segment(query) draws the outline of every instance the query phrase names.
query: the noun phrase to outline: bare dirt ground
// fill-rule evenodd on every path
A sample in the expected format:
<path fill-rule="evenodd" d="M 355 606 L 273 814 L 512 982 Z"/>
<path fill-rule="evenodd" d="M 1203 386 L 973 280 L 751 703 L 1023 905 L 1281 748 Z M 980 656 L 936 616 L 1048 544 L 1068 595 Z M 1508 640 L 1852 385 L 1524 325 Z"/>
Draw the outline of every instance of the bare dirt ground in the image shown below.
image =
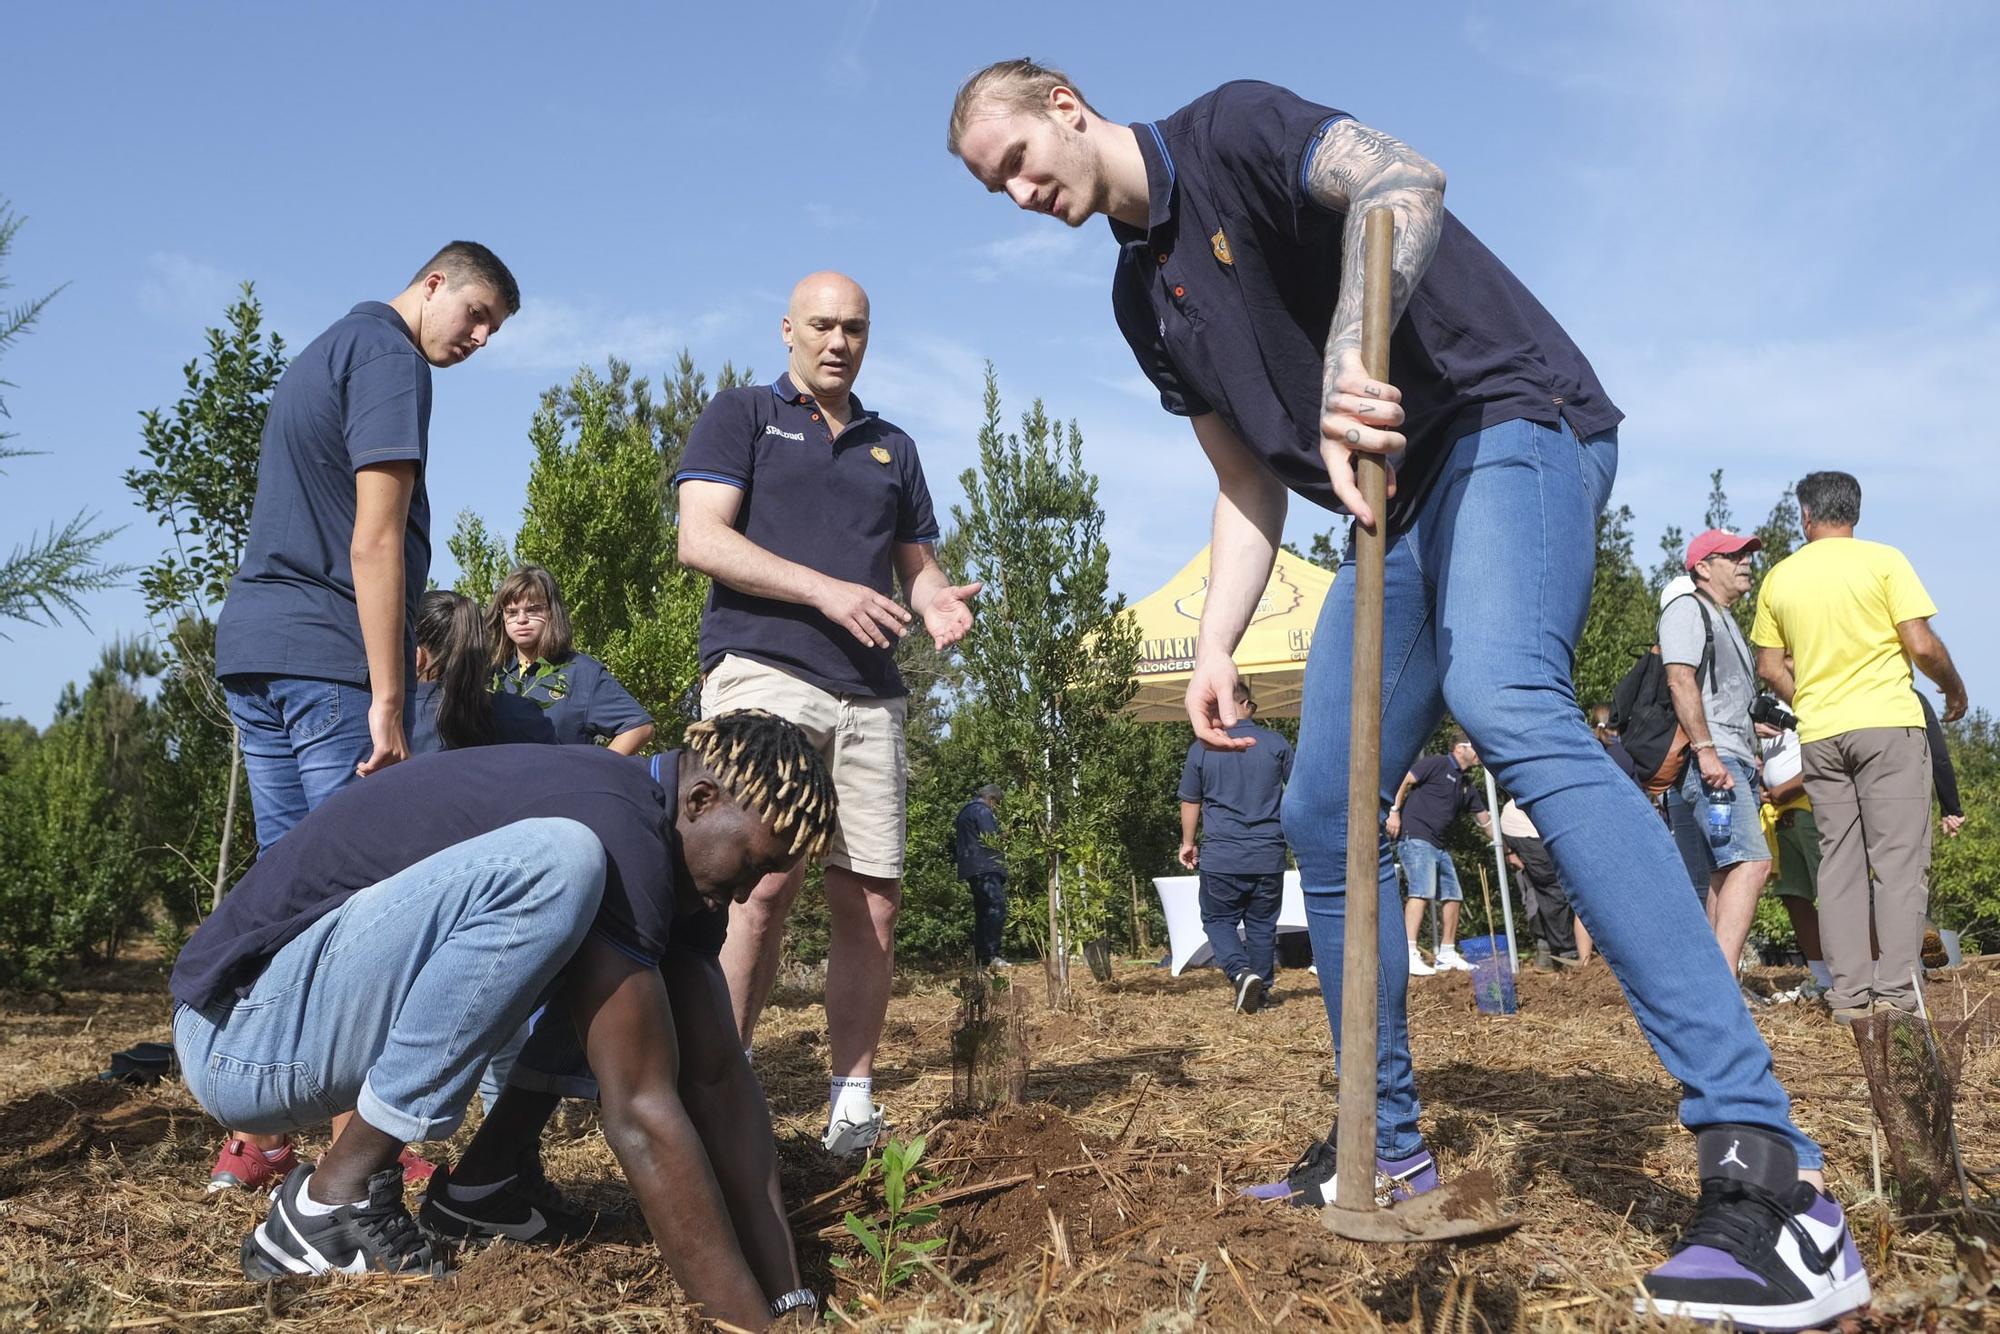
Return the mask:
<path fill-rule="evenodd" d="M 1504 1241 L 1471 1248 L 1366 1248 L 1333 1238 L 1310 1212 L 1238 1199 L 1239 1185 L 1277 1177 L 1333 1114 L 1333 1080 L 1324 1013 L 1309 975 L 1286 973 L 1276 1003 L 1256 1017 L 1231 1014 L 1214 972 L 1175 979 L 1143 962 L 1122 962 L 1109 986 L 1079 970 L 1077 1011 L 1048 1012 L 1038 970 L 1016 970 L 1034 1028 L 1028 1105 L 978 1119 L 951 1118 L 950 1038 L 957 1006 L 950 978 L 914 978 L 893 1002 L 877 1088 L 902 1133 L 929 1132 L 941 1263 L 878 1299 L 830 1262 L 860 1253 L 839 1223 L 846 1208 L 879 1213 L 880 1197 L 817 1147 L 825 1095 L 823 1015 L 809 978 L 784 984 L 759 1035 L 755 1063 L 770 1093 L 807 1278 L 843 1308 L 831 1323 L 872 1328 L 1173 1331 L 1201 1329 L 1618 1330 L 1662 1327 L 1629 1311 L 1633 1278 L 1661 1258 L 1691 1211 L 1695 1141 L 1675 1124 L 1677 1092 L 1654 1062 L 1606 969 L 1522 978 L 1522 1012 L 1505 1020 L 1478 1017 L 1464 974 L 1415 981 L 1411 1016 L 1426 1134 L 1445 1174 L 1490 1170 L 1523 1226 Z M 263 1213 L 260 1197 L 202 1192 L 218 1133 L 176 1082 L 141 1091 L 95 1081 L 111 1050 L 167 1033 L 164 975 L 158 963 L 130 962 L 83 976 L 61 1002 L 15 1000 L 0 1009 L 0 1329 L 688 1329 L 699 1323 L 660 1265 L 589 1111 L 562 1115 L 547 1152 L 550 1177 L 572 1193 L 622 1213 L 589 1245 L 558 1253 L 503 1246 L 464 1256 L 456 1278 L 442 1284 L 248 1284 L 237 1273 L 237 1244 Z M 1827 1146 L 1831 1187 L 1846 1202 L 1878 1295 L 1860 1329 L 2000 1328 L 2000 1270 L 1964 1231 L 1898 1217 L 1872 1189 L 1869 1108 L 1852 1040 L 1820 1012 L 1785 1004 L 1758 1012 L 1803 1127 Z M 1978 1178 L 2000 1183 L 2000 1018 L 2000 972 L 1969 966 L 1931 988 L 1940 1010 L 1973 1014 L 1957 1127 L 1977 1201 L 1994 1202 Z M 1797 982 L 1797 973 L 1765 969 L 1753 982 L 1765 990 Z"/>

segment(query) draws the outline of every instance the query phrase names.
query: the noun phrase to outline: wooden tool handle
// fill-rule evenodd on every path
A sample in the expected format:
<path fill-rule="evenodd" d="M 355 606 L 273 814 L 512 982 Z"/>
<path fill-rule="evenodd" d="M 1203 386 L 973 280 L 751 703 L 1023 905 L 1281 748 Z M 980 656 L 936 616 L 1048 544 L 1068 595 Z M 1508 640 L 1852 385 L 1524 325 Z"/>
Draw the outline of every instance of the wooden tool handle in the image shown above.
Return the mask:
<path fill-rule="evenodd" d="M 1351 678 L 1345 926 L 1337 1145 L 1337 1207 L 1348 1210 L 1374 1209 L 1377 1098 L 1379 986 L 1378 795 L 1381 782 L 1380 739 L 1386 501 L 1386 461 L 1378 454 L 1355 454 L 1353 461 L 1359 489 L 1376 522 L 1371 526 L 1355 525 L 1354 611 Z M 1376 208 L 1364 216 L 1364 282 L 1361 351 L 1367 375 L 1385 382 L 1389 376 L 1391 266 L 1395 220 L 1388 208 Z"/>

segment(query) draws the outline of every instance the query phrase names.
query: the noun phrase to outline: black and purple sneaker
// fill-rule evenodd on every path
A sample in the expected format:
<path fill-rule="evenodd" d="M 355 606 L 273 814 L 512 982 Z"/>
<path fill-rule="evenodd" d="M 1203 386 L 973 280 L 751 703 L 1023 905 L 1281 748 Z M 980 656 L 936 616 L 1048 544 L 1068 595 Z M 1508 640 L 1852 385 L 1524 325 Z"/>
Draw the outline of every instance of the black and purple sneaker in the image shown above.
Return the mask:
<path fill-rule="evenodd" d="M 1296 1207 L 1322 1208 L 1334 1201 L 1336 1190 L 1336 1154 L 1333 1136 L 1312 1143 L 1283 1180 L 1244 1187 L 1239 1193 L 1250 1198 L 1284 1201 Z M 1428 1150 L 1420 1148 L 1416 1153 L 1398 1160 L 1377 1156 L 1375 1190 L 1377 1205 L 1384 1206 L 1434 1190 L 1439 1185 L 1434 1162 Z"/>
<path fill-rule="evenodd" d="M 1742 1329 L 1787 1330 L 1823 1325 L 1868 1303 L 1872 1292 L 1839 1204 L 1798 1178 L 1796 1154 L 1788 1138 L 1764 1128 L 1723 1124 L 1702 1129 L 1698 1138 L 1701 1192 L 1696 1214 L 1668 1260 L 1643 1278 L 1635 1312 L 1706 1321 L 1729 1320 Z"/>

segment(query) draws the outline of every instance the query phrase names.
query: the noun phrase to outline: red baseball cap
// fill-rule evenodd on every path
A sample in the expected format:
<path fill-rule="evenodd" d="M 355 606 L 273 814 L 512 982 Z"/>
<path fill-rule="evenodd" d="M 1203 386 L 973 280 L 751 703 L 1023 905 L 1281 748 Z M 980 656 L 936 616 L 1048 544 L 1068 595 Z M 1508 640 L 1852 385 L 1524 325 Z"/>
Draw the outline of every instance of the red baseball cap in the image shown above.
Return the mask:
<path fill-rule="evenodd" d="M 1761 549 L 1761 541 L 1755 535 L 1744 535 L 1721 529 L 1710 529 L 1700 534 L 1690 542 L 1686 552 L 1685 567 L 1691 571 L 1702 561 L 1715 554 L 1731 555 L 1743 552 L 1753 552 Z"/>

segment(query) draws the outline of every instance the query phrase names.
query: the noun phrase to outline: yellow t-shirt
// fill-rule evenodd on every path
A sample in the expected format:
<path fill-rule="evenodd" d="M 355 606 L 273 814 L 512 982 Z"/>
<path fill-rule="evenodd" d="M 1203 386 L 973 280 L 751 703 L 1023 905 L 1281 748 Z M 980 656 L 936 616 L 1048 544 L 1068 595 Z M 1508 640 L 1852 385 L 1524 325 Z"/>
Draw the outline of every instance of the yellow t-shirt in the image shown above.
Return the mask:
<path fill-rule="evenodd" d="M 1853 538 L 1825 538 L 1808 543 L 1769 571 L 1760 590 L 1751 639 L 1757 646 L 1788 649 L 1793 657 L 1794 700 L 1802 743 L 1862 728 L 1925 726 L 1920 704 L 1913 690 L 1911 667 L 1895 628 L 1899 622 L 1930 617 L 1937 612 L 1907 558 L 1892 546 Z"/>

